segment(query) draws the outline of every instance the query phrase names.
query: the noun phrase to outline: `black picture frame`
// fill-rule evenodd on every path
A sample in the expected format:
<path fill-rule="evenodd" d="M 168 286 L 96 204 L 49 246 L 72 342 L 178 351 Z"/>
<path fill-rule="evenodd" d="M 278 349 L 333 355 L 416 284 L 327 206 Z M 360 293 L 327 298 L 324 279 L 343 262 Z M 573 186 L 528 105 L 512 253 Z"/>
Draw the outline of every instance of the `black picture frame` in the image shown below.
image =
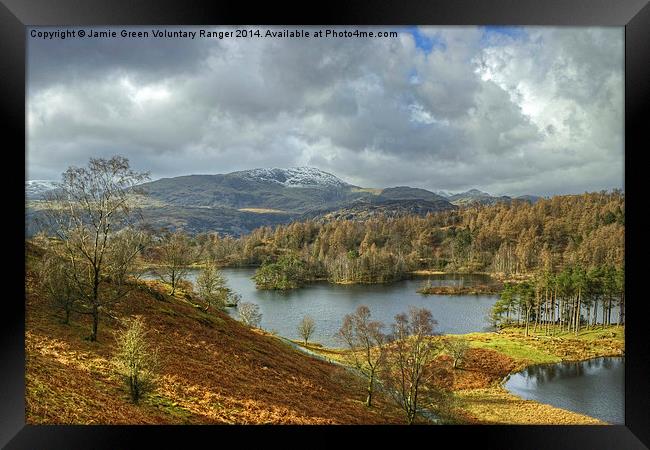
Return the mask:
<path fill-rule="evenodd" d="M 24 242 L 11 238 L 24 230 L 24 171 L 18 170 L 26 156 L 25 136 L 25 58 L 26 58 L 26 26 L 103 24 L 103 25 L 163 25 L 230 24 L 298 25 L 556 25 L 557 26 L 625 26 L 625 190 L 627 203 L 626 260 L 639 260 L 645 246 L 641 158 L 647 149 L 645 120 L 650 97 L 650 6 L 648 0 L 337 0 L 317 4 L 266 3 L 253 7 L 240 1 L 2 0 L 0 5 L 0 98 L 5 132 L 5 157 L 19 155 L 11 164 L 5 164 L 3 183 L 7 208 L 3 222 L 7 231 L 4 248 L 9 271 L 5 280 L 2 315 L 2 382 L 0 382 L 0 444 L 7 448 L 131 448 L 140 444 L 189 447 L 195 438 L 212 445 L 225 445 L 223 434 L 233 435 L 237 443 L 261 435 L 297 443 L 306 438 L 305 433 L 319 432 L 325 438 L 305 445 L 316 446 L 342 437 L 341 433 L 361 432 L 377 441 L 408 432 L 407 439 L 431 439 L 435 446 L 450 438 L 454 446 L 472 439 L 484 448 L 543 448 L 635 449 L 650 446 L 650 354 L 645 336 L 639 283 L 643 267 L 634 263 L 626 263 L 626 315 L 625 426 L 442 426 L 442 427 L 368 427 L 25 426 L 25 399 L 24 399 Z M 25 157 L 20 157 L 20 148 L 25 149 Z M 15 145 L 6 145 L 9 136 Z"/>

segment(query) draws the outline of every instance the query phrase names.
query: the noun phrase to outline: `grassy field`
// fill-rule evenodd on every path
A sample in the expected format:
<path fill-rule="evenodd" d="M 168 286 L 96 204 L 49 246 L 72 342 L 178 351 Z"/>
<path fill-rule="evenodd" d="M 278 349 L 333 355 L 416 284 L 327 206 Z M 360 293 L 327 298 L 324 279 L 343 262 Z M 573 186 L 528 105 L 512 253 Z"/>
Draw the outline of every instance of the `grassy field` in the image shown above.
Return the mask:
<path fill-rule="evenodd" d="M 602 356 L 624 356 L 624 327 L 611 326 L 582 331 L 577 335 L 555 329 L 555 336 L 547 336 L 544 330 L 531 331 L 527 337 L 523 328 L 506 328 L 497 333 L 473 333 L 462 336 L 467 339 L 472 349 L 493 352 L 509 360 L 508 364 L 487 363 L 487 367 L 499 367 L 494 377 L 484 373 L 479 377 L 480 381 L 472 385 L 456 385 L 455 390 L 457 402 L 457 419 L 472 423 L 491 424 L 604 424 L 602 421 L 583 415 L 564 410 L 530 400 L 524 400 L 508 392 L 501 384 L 506 375 L 521 370 L 528 365 L 582 360 Z"/>
<path fill-rule="evenodd" d="M 624 327 L 610 326 L 604 328 L 599 326 L 598 328 L 580 331 L 578 335 L 572 332 L 554 330 L 554 335 L 546 335 L 544 330 L 533 331 L 529 328 L 529 336 L 526 337 L 524 328 L 512 327 L 503 329 L 498 333 L 474 333 L 466 335 L 472 346 L 479 348 L 488 348 L 496 350 L 512 358 L 518 363 L 518 367 L 534 364 L 550 363 L 564 361 L 577 361 L 602 356 L 624 356 Z"/>
<path fill-rule="evenodd" d="M 446 335 L 447 339 L 466 339 L 470 347 L 463 362 L 454 370 L 451 357 L 443 353 L 434 361 L 432 369 L 436 373 L 435 378 L 437 386 L 453 391 L 453 404 L 447 419 L 453 423 L 486 424 L 605 424 L 597 419 L 530 400 L 524 400 L 508 392 L 502 385 L 506 376 L 534 364 L 555 363 L 563 361 L 576 361 L 601 356 L 620 356 L 624 354 L 624 328 L 615 326 L 581 331 L 578 335 L 554 329 L 555 336 L 546 336 L 544 331 L 531 331 L 527 337 L 523 328 L 512 327 L 496 332 L 473 333 L 462 335 Z M 346 351 L 328 349 L 309 344 L 308 349 L 326 358 L 344 364 L 350 361 Z"/>

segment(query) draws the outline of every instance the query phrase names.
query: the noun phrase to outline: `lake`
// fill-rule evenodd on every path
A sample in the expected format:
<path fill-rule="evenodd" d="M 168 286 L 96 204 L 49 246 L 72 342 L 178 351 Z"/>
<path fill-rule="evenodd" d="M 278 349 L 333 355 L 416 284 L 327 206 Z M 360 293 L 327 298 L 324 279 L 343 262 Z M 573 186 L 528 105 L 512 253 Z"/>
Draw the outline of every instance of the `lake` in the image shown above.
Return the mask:
<path fill-rule="evenodd" d="M 600 419 L 612 424 L 624 424 L 624 357 L 603 357 L 577 362 L 567 362 L 530 366 L 521 372 L 511 375 L 504 386 L 511 392 L 525 399 L 533 400 Z"/>
<path fill-rule="evenodd" d="M 456 334 L 491 330 L 488 319 L 489 311 L 497 299 L 497 295 L 423 295 L 416 292 L 424 280 L 431 279 L 433 285 L 464 285 L 485 283 L 491 279 L 486 275 L 449 274 L 424 276 L 388 284 L 360 285 L 339 285 L 322 282 L 309 283 L 302 288 L 288 291 L 257 290 L 252 278 L 256 269 L 221 269 L 230 289 L 242 296 L 242 300 L 258 304 L 262 315 L 261 327 L 292 339 L 300 339 L 296 329 L 305 314 L 314 318 L 316 326 L 312 341 L 331 347 L 343 347 L 342 343 L 336 336 L 345 315 L 354 312 L 359 305 L 366 305 L 371 309 L 372 319 L 386 323 L 386 333 L 396 314 L 408 311 L 410 306 L 429 308 L 438 324 L 436 332 Z M 233 317 L 237 317 L 236 308 L 226 308 Z M 188 277 L 193 282 L 198 272 L 194 270 Z"/>

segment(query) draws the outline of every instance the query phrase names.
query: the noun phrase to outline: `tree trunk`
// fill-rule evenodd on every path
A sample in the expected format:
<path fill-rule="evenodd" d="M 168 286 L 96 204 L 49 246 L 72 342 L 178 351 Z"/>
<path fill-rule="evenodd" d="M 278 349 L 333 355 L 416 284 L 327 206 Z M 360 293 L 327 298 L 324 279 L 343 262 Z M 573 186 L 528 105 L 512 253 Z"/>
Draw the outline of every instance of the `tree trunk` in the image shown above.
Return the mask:
<path fill-rule="evenodd" d="M 97 339 L 97 333 L 99 318 L 99 271 L 96 267 L 94 271 L 93 287 L 92 310 L 92 315 L 93 319 L 92 330 L 90 337 L 90 341 L 95 342 Z"/>
<path fill-rule="evenodd" d="M 550 311 L 550 307 L 548 291 L 548 286 L 545 291 L 545 334 L 548 335 L 549 333 L 549 327 Z"/>
<path fill-rule="evenodd" d="M 527 337 L 529 333 L 529 317 L 532 307 L 527 307 L 526 310 L 525 323 L 526 321 L 525 328 L 525 336 Z"/>
<path fill-rule="evenodd" d="M 612 301 L 612 297 L 610 297 L 608 303 L 608 307 L 607 324 L 610 325 L 611 325 L 611 319 Z"/>
<path fill-rule="evenodd" d="M 619 318 L 618 325 L 623 325 L 624 323 L 625 309 L 625 298 L 624 293 L 621 293 L 620 305 Z"/>
<path fill-rule="evenodd" d="M 92 314 L 93 322 L 92 326 L 92 330 L 90 338 L 90 341 L 94 342 L 97 341 L 97 334 L 99 318 L 99 314 L 98 307 L 97 305 L 93 305 Z"/>
<path fill-rule="evenodd" d="M 579 334 L 580 324 L 581 310 L 580 312 L 581 306 L 581 289 L 579 289 L 578 294 L 576 312 L 575 334 L 576 336 Z"/>
<path fill-rule="evenodd" d="M 551 323 L 552 321 L 551 335 L 555 335 L 555 330 L 556 322 L 555 324 L 556 319 L 556 315 L 555 311 L 557 299 L 556 291 L 552 293 L 551 302 Z"/>
<path fill-rule="evenodd" d="M 374 374 L 370 374 L 369 380 L 367 388 L 367 393 L 366 406 L 371 408 L 372 404 L 373 387 L 374 381 Z"/>
<path fill-rule="evenodd" d="M 534 332 L 536 332 L 540 321 L 541 311 L 541 300 L 537 294 L 536 298 L 537 302 L 537 313 L 536 315 L 534 328 Z"/>
<path fill-rule="evenodd" d="M 171 294 L 169 294 L 173 296 L 175 292 L 176 287 L 176 283 L 175 274 L 172 273 L 171 278 L 171 288 L 172 286 Z"/>

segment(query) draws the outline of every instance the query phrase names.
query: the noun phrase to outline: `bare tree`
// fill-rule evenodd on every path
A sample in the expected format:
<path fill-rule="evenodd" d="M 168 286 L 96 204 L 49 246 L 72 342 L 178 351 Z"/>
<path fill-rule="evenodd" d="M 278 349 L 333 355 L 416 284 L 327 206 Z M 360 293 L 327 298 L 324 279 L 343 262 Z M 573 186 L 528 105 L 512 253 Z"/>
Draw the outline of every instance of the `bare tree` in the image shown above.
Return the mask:
<path fill-rule="evenodd" d="M 193 261 L 193 255 L 189 243 L 189 237 L 183 232 L 178 230 L 172 233 L 165 233 L 162 237 L 160 245 L 160 252 L 161 266 L 155 271 L 164 283 L 168 283 L 171 287 L 170 295 L 174 295 L 181 281 L 186 277 L 189 270 L 189 266 Z"/>
<path fill-rule="evenodd" d="M 315 330 L 315 323 L 313 319 L 309 316 L 305 316 L 301 321 L 298 326 L 298 332 L 304 341 L 305 345 L 307 344 L 309 339 L 312 335 Z"/>
<path fill-rule="evenodd" d="M 67 260 L 57 256 L 52 250 L 47 250 L 42 259 L 38 267 L 38 289 L 40 293 L 50 301 L 53 307 L 63 311 L 64 316 L 62 322 L 68 324 L 69 320 L 77 299 L 77 294 L 75 291 L 75 285 L 71 270 L 73 270 Z"/>
<path fill-rule="evenodd" d="M 228 291 L 225 280 L 218 269 L 213 262 L 208 262 L 202 270 L 196 280 L 199 295 L 205 304 L 205 310 L 208 311 L 210 307 L 215 307 L 219 309 L 223 309 L 227 303 Z"/>
<path fill-rule="evenodd" d="M 445 340 L 444 345 L 446 350 L 453 359 L 453 367 L 454 369 L 458 367 L 458 365 L 464 362 L 467 350 L 469 349 L 469 345 L 466 339 L 462 338 L 449 337 Z"/>
<path fill-rule="evenodd" d="M 427 367 L 439 353 L 441 349 L 439 344 L 431 338 L 434 328 L 437 323 L 432 317 L 432 313 L 428 309 L 411 307 L 408 314 L 397 314 L 392 328 L 391 343 L 387 347 L 387 362 L 381 374 L 389 391 L 405 413 L 408 424 L 412 424 L 418 412 L 418 398 L 422 385 L 427 383 L 432 374 Z"/>
<path fill-rule="evenodd" d="M 90 341 L 96 341 L 101 312 L 127 293 L 128 289 L 125 281 L 132 268 L 144 241 L 144 234 L 136 230 L 135 225 L 140 218 L 134 199 L 138 184 L 148 179 L 148 174 L 132 171 L 127 158 L 116 156 L 109 159 L 91 158 L 86 168 L 70 167 L 62 176 L 62 181 L 45 202 L 45 229 L 56 234 L 60 240 L 79 296 L 76 312 L 91 315 L 93 320 Z"/>
<path fill-rule="evenodd" d="M 346 315 L 339 333 L 350 349 L 349 357 L 352 363 L 367 379 L 367 392 L 366 405 L 371 407 L 376 378 L 385 358 L 385 352 L 386 336 L 382 331 L 384 327 L 383 323 L 370 320 L 371 314 L 369 309 L 366 305 L 362 305 L 357 308 L 356 313 Z"/>
<path fill-rule="evenodd" d="M 151 348 L 147 341 L 147 333 L 144 323 L 139 316 L 126 321 L 128 327 L 116 336 L 117 344 L 117 349 L 114 360 L 118 372 L 128 386 L 132 402 L 137 404 L 142 397 L 155 388 L 156 374 L 159 365 L 157 352 Z"/>
<path fill-rule="evenodd" d="M 259 327 L 261 321 L 262 315 L 259 310 L 259 306 L 257 304 L 250 302 L 241 302 L 238 306 L 238 311 L 240 319 L 243 323 L 251 327 Z"/>

